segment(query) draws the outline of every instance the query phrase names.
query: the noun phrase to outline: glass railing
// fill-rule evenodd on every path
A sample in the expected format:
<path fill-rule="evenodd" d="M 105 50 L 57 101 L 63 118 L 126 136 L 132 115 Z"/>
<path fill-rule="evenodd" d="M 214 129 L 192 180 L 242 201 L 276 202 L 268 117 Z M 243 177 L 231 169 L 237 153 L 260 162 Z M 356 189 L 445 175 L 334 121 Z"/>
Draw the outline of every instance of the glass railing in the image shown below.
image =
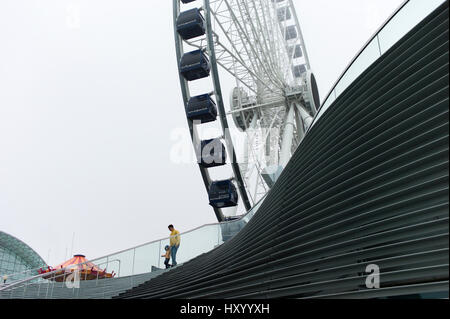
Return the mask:
<path fill-rule="evenodd" d="M 396 43 L 419 23 L 442 4 L 446 0 L 408 0 L 401 5 L 362 48 L 338 79 L 327 95 L 308 130 L 310 130 L 318 120 L 344 91 L 352 83 L 370 66 Z"/>
<path fill-rule="evenodd" d="M 186 262 L 202 254 L 212 250 L 231 238 L 244 227 L 253 216 L 263 202 L 262 198 L 247 214 L 236 220 L 212 224 L 208 224 L 180 234 L 181 239 L 180 246 L 177 252 L 176 259 L 178 264 Z M 104 263 L 109 266 L 108 261 L 112 259 L 116 260 L 120 260 L 120 269 L 113 269 L 108 266 L 107 272 L 114 270 L 118 277 L 137 275 L 150 272 L 153 270 L 164 268 L 164 258 L 160 256 L 164 253 L 164 247 L 170 243 L 170 237 L 151 242 L 104 257 L 90 261 L 96 263 Z"/>
<path fill-rule="evenodd" d="M 90 260 L 87 262 L 94 264 L 103 271 L 110 274 L 114 274 L 114 278 L 125 278 L 122 280 L 128 281 L 127 288 L 133 287 L 135 283 L 136 275 L 148 274 L 155 271 L 160 272 L 165 267 L 163 254 L 165 253 L 164 248 L 170 241 L 170 237 L 153 241 L 128 249 L 102 257 Z M 239 219 L 220 223 L 208 224 L 180 234 L 181 239 L 180 246 L 176 257 L 178 266 L 202 254 L 212 250 L 231 238 L 243 228 L 254 215 L 262 203 L 265 197 L 263 197 L 252 209 Z M 40 284 L 47 284 L 47 291 L 44 298 L 52 298 L 54 287 L 64 287 L 66 278 L 72 271 L 74 265 L 67 268 L 53 270 L 44 274 L 38 274 L 37 270 L 32 270 L 28 278 L 21 280 L 11 281 L 0 287 L 0 298 L 5 298 L 5 296 L 21 296 L 21 293 L 15 294 L 12 290 L 18 290 L 23 291 L 24 296 L 27 289 L 30 291 L 39 291 L 31 289 Z M 110 280 L 98 277 L 94 279 L 96 287 L 101 286 Z M 81 266 L 86 263 L 76 265 Z M 50 285 L 52 289 L 48 289 Z"/>

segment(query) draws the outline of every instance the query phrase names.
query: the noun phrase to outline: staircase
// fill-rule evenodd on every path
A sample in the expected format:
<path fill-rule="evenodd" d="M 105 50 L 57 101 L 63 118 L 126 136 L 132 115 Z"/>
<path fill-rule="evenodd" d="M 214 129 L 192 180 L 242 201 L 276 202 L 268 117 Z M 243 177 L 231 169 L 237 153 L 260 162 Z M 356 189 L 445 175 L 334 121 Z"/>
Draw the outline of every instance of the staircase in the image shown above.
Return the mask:
<path fill-rule="evenodd" d="M 87 281 L 80 281 L 80 288 L 67 288 L 65 283 L 48 282 L 32 284 L 24 287 L 20 287 L 7 291 L 0 291 L 0 299 L 110 299 L 115 296 L 154 278 L 166 271 L 164 270 L 158 270 L 148 273 L 131 276 L 117 278 Z"/>

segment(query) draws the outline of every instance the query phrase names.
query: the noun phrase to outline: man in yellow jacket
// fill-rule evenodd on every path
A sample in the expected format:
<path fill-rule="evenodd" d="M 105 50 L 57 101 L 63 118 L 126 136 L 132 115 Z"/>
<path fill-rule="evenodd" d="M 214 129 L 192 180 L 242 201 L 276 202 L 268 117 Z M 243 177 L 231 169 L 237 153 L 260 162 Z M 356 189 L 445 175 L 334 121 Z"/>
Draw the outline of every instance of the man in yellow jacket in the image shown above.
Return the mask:
<path fill-rule="evenodd" d="M 177 229 L 176 231 L 174 227 L 172 224 L 168 226 L 168 227 L 171 232 L 170 237 L 170 252 L 172 260 L 172 267 L 176 266 L 177 265 L 176 258 L 176 254 L 180 244 L 180 233 Z"/>

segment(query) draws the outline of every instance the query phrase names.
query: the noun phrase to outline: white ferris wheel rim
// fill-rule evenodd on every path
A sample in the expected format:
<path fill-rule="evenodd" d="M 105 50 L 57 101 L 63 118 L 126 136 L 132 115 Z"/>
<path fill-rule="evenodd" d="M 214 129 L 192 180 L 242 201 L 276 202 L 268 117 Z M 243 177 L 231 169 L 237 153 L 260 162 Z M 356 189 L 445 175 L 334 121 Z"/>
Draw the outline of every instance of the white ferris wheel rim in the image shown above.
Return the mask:
<path fill-rule="evenodd" d="M 229 125 L 226 117 L 236 115 L 237 110 L 225 109 L 223 94 L 220 80 L 219 67 L 230 74 L 235 78 L 237 88 L 246 90 L 248 94 L 255 94 L 256 100 L 268 104 L 282 103 L 274 113 L 268 127 L 269 134 L 275 123 L 278 115 L 296 117 L 298 112 L 291 107 L 291 111 L 287 112 L 285 93 L 299 81 L 292 70 L 296 52 L 298 45 L 301 49 L 301 57 L 306 72 L 310 70 L 309 61 L 305 45 L 296 13 L 292 0 L 275 1 L 271 0 L 203 0 L 202 8 L 206 24 L 206 37 L 189 41 L 181 40 L 175 32 L 178 61 L 184 52 L 183 44 L 203 50 L 208 54 L 211 65 L 211 75 L 214 87 L 214 94 L 217 104 L 221 126 L 228 153 L 231 154 L 231 164 L 235 181 L 246 210 L 250 210 L 258 201 L 257 189 L 253 197 L 245 175 L 241 170 L 247 171 L 248 162 L 240 165 L 237 160 L 233 141 L 229 133 Z M 262 166 L 259 154 L 252 154 L 254 162 L 253 170 L 257 167 L 257 178 L 264 187 L 261 197 L 271 188 L 266 186 L 262 177 Z M 185 104 L 189 97 L 189 86 L 180 78 L 184 100 Z M 200 168 L 206 188 L 212 182 L 207 170 Z M 253 126 L 261 126 L 265 119 L 254 117 L 247 121 Z M 180 10 L 180 0 L 174 0 L 174 25 Z M 190 126 L 193 143 L 199 143 L 195 127 Z M 291 38 L 286 33 L 295 28 L 295 37 Z M 279 12 L 284 9 L 285 16 L 280 19 Z M 293 126 L 304 126 L 298 120 Z M 284 63 L 280 63 L 281 56 L 286 57 L 288 62 L 284 58 Z M 215 212 L 218 217 L 223 214 L 219 210 Z M 245 130 L 246 137 L 249 142 L 248 130 Z M 241 98 L 239 93 L 238 101 L 241 107 Z M 262 107 L 255 105 L 254 111 Z M 279 136 L 277 144 L 282 144 Z M 288 134 L 286 128 L 282 134 Z M 293 49 L 290 57 L 289 48 Z M 247 108 L 247 113 L 254 114 Z M 248 128 L 246 121 L 244 120 L 245 127 Z M 278 124 L 287 119 L 281 119 Z M 264 96 L 260 93 L 265 91 Z"/>

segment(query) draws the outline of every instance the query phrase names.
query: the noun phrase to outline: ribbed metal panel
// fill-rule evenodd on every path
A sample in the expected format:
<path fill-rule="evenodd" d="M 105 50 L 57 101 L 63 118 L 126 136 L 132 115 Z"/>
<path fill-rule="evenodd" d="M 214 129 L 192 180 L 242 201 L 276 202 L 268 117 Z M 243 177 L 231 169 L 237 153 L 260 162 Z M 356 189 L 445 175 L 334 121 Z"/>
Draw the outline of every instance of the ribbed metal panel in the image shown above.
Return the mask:
<path fill-rule="evenodd" d="M 449 264 L 448 129 L 449 96 L 448 1 L 422 22 L 371 66 L 340 96 L 309 132 L 257 213 L 244 229 L 223 245 L 123 294 L 118 298 L 368 298 L 448 291 Z M 368 264 L 377 264 L 380 268 L 381 289 L 369 289 L 365 286 L 366 276 L 365 269 Z"/>

